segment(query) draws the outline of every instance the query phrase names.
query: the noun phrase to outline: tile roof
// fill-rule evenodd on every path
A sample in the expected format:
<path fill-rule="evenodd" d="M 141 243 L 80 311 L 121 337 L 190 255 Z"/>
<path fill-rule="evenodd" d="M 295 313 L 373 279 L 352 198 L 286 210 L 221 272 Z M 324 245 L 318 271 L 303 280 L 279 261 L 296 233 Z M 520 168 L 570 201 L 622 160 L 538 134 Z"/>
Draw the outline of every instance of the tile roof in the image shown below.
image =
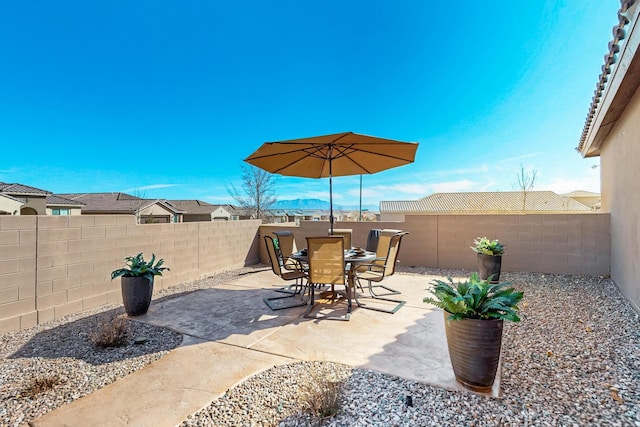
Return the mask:
<path fill-rule="evenodd" d="M 562 193 L 563 196 L 570 197 L 600 197 L 601 193 L 592 192 L 581 190 L 577 190 L 569 193 L 563 194 Z"/>
<path fill-rule="evenodd" d="M 210 214 L 218 208 L 218 205 L 211 204 L 206 202 L 194 199 L 195 200 L 169 200 L 169 202 L 177 208 L 183 210 L 187 214 Z"/>
<path fill-rule="evenodd" d="M 0 182 L 0 192 L 7 194 L 23 194 L 40 195 L 44 195 L 51 194 L 51 192 L 33 187 L 17 183 L 6 183 Z"/>
<path fill-rule="evenodd" d="M 86 204 L 80 201 L 68 199 L 54 194 L 49 194 L 51 195 L 47 195 L 46 200 L 47 205 L 59 205 L 78 206 L 80 207 Z"/>
<path fill-rule="evenodd" d="M 604 64 L 602 67 L 602 72 L 599 77 L 586 120 L 580 140 L 576 150 L 580 152 L 583 148 L 599 107 L 606 85 L 613 70 L 617 66 L 620 50 L 620 42 L 625 39 L 626 35 L 625 27 L 630 23 L 630 16 L 633 11 L 632 7 L 638 0 L 621 0 L 621 6 L 617 14 L 618 22 L 612 29 L 613 37 L 612 41 L 608 45 L 608 51 L 604 57 Z"/>
<path fill-rule="evenodd" d="M 472 192 L 450 193 L 436 193 L 415 201 L 380 201 L 380 213 L 396 212 L 401 213 L 440 212 L 475 213 L 488 213 L 523 212 L 523 193 L 518 191 L 510 192 Z M 571 198 L 559 195 L 550 191 L 532 191 L 527 193 L 526 204 L 526 212 L 586 212 L 591 211 L 589 207 Z"/>
<path fill-rule="evenodd" d="M 124 193 L 115 192 L 109 193 L 77 193 L 57 194 L 57 196 L 75 201 L 79 201 L 85 204 L 83 211 L 84 213 L 99 212 L 108 212 L 128 214 L 132 214 L 151 205 L 158 203 L 177 213 L 182 213 L 182 211 L 174 206 L 169 202 L 165 200 L 151 199 L 144 199 Z"/>

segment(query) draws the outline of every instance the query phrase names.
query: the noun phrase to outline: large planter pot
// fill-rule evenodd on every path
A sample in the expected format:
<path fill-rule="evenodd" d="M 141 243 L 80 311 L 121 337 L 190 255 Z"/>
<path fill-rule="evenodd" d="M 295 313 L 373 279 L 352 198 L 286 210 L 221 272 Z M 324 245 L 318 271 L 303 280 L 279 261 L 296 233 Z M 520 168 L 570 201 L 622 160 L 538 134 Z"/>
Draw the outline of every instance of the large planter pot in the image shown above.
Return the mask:
<path fill-rule="evenodd" d="M 498 283 L 500 278 L 502 256 L 489 255 L 478 253 L 477 256 L 478 260 L 478 264 L 480 279 L 485 280 L 489 279 L 489 277 L 492 277 L 491 282 L 494 283 Z"/>
<path fill-rule="evenodd" d="M 456 380 L 468 389 L 478 392 L 490 392 L 494 382 L 500 358 L 503 324 L 503 320 L 499 319 L 486 320 L 472 319 L 455 320 L 451 321 L 447 320 L 451 313 L 444 312 L 445 320 L 445 329 L 450 357 Z"/>
<path fill-rule="evenodd" d="M 147 311 L 151 302 L 153 289 L 153 281 L 143 277 L 123 277 L 121 279 L 121 289 L 123 301 L 126 313 L 130 316 L 137 316 L 145 314 Z"/>

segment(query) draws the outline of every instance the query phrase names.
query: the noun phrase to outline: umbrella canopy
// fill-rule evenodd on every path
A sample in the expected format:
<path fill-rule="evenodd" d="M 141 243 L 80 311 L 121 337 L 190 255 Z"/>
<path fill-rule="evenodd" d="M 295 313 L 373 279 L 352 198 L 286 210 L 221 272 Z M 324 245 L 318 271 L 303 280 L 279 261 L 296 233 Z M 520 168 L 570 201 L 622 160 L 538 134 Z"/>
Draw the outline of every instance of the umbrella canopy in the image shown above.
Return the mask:
<path fill-rule="evenodd" d="M 329 177 L 330 182 L 330 228 L 333 232 L 332 177 L 365 174 L 371 174 L 413 162 L 418 144 L 404 142 L 347 132 L 343 133 L 266 143 L 244 160 L 246 162 L 272 173 L 288 176 L 319 178 Z"/>

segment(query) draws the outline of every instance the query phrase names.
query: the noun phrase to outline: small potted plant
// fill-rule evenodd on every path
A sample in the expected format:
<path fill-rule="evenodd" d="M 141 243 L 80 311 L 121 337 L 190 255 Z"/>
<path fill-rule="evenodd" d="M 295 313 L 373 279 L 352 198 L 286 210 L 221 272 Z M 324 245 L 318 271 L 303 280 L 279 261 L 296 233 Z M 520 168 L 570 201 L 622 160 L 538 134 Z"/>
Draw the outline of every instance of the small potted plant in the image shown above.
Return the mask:
<path fill-rule="evenodd" d="M 469 246 L 473 251 L 477 253 L 478 264 L 480 279 L 485 280 L 489 280 L 495 283 L 499 283 L 500 277 L 502 256 L 505 250 L 504 245 L 497 240 L 491 240 L 486 237 L 477 237 L 474 241 L 474 246 Z"/>
<path fill-rule="evenodd" d="M 125 258 L 126 266 L 115 270 L 111 273 L 111 280 L 121 276 L 121 287 L 123 302 L 126 311 L 129 316 L 138 316 L 146 313 L 149 307 L 152 297 L 154 278 L 156 275 L 162 276 L 164 270 L 170 271 L 169 267 L 163 267 L 164 261 L 163 259 L 156 260 L 155 254 L 152 254 L 152 259 L 148 262 L 145 261 L 142 252 L 133 257 L 131 256 Z"/>
<path fill-rule="evenodd" d="M 523 292 L 517 292 L 508 282 L 494 283 L 479 278 L 478 274 L 473 272 L 469 280 L 455 282 L 449 277 L 448 281 L 434 280 L 430 292 L 433 296 L 425 297 L 423 301 L 444 310 L 445 320 L 445 328 L 450 357 L 456 380 L 469 389 L 479 392 L 489 392 L 492 388 L 499 363 L 504 320 L 518 322 L 519 302 L 523 297 Z"/>

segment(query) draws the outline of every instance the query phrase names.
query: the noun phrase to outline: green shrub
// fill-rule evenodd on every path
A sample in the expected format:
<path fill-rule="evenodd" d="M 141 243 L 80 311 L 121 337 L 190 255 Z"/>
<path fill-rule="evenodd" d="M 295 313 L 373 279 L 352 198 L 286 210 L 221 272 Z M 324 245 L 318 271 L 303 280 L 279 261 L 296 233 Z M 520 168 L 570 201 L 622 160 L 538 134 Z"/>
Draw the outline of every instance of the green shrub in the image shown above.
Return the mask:
<path fill-rule="evenodd" d="M 477 253 L 488 255 L 499 256 L 503 255 L 504 251 L 504 245 L 497 240 L 491 240 L 486 237 L 477 237 L 474 241 L 474 246 L 469 247 Z"/>
<path fill-rule="evenodd" d="M 493 284 L 486 280 L 481 280 L 477 273 L 472 273 L 469 280 L 456 283 L 449 277 L 447 282 L 440 280 L 433 280 L 430 291 L 432 296 L 423 298 L 423 302 L 432 304 L 451 314 L 447 320 L 459 320 L 467 318 L 474 319 L 501 319 L 517 322 L 521 320 L 518 316 L 519 308 L 517 304 L 523 297 L 523 292 L 518 292 L 507 282 Z"/>
<path fill-rule="evenodd" d="M 121 276 L 128 277 L 144 277 L 151 281 L 153 280 L 154 276 L 158 275 L 162 276 L 164 270 L 170 271 L 170 269 L 166 267 L 162 267 L 164 260 L 160 258 L 156 263 L 155 258 L 155 254 L 152 254 L 152 259 L 148 262 L 145 261 L 142 253 L 140 253 L 134 257 L 129 256 L 125 258 L 126 263 L 126 267 L 114 270 L 111 274 L 111 280 Z"/>

